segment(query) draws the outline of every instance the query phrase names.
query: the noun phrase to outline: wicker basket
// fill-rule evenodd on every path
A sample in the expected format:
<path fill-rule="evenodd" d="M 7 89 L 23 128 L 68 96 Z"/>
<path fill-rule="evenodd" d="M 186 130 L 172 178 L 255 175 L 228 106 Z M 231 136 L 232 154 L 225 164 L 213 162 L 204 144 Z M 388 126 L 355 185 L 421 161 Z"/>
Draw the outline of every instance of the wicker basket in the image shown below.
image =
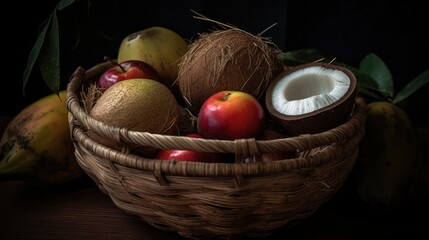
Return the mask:
<path fill-rule="evenodd" d="M 80 93 L 105 70 L 112 65 L 108 63 L 101 63 L 88 70 L 78 67 L 68 83 L 67 100 L 71 133 L 75 146 L 75 154 L 80 165 L 103 192 L 109 195 L 117 207 L 128 213 L 136 215 L 158 229 L 175 232 L 187 238 L 231 238 L 247 236 L 266 236 L 281 227 L 291 226 L 313 214 L 321 204 L 327 201 L 341 188 L 354 166 L 358 153 L 358 145 L 363 136 L 366 117 L 366 102 L 360 97 L 356 99 L 355 110 L 350 119 L 342 125 L 323 133 L 299 136 L 267 141 L 257 141 L 250 139 L 232 141 L 199 139 L 129 131 L 126 129 L 109 126 L 90 117 L 84 109 Z M 162 149 L 188 149 L 209 152 L 236 153 L 236 163 L 207 163 L 164 161 L 148 159 L 109 148 L 94 141 L 86 134 L 89 128 L 108 138 L 123 142 L 155 147 Z M 266 162 L 244 163 L 239 160 L 262 152 L 281 151 L 297 151 L 297 158 Z"/>

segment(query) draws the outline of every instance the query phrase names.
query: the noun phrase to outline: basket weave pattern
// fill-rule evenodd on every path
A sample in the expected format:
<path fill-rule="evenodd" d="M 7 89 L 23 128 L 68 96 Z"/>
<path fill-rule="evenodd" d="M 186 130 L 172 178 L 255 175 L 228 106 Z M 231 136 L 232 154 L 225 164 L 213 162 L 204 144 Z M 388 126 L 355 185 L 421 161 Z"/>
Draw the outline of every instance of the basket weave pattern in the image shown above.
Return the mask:
<path fill-rule="evenodd" d="M 126 129 L 110 126 L 91 118 L 84 109 L 79 93 L 111 65 L 103 62 L 87 70 L 78 67 L 70 80 L 67 91 L 67 100 L 71 133 L 75 146 L 75 153 L 79 164 L 103 192 L 109 195 L 116 206 L 128 213 L 135 215 L 155 227 L 167 231 L 173 231 L 187 238 L 229 238 L 270 233 L 281 227 L 298 222 L 314 213 L 321 204 L 329 200 L 341 187 L 352 170 L 358 155 L 358 146 L 363 136 L 366 117 L 366 107 L 363 98 L 357 98 L 353 115 L 346 123 L 323 133 L 266 141 L 257 141 L 253 139 L 245 139 L 233 141 L 200 139 L 135 132 Z M 232 153 L 236 155 L 236 163 L 206 163 L 163 161 L 148 159 L 127 153 L 126 149 L 120 152 L 100 144 L 88 137 L 88 128 L 107 138 L 122 142 L 155 147 L 161 149 L 189 149 L 198 151 Z M 244 163 L 241 159 L 264 152 L 282 151 L 297 151 L 298 158 L 267 162 Z"/>

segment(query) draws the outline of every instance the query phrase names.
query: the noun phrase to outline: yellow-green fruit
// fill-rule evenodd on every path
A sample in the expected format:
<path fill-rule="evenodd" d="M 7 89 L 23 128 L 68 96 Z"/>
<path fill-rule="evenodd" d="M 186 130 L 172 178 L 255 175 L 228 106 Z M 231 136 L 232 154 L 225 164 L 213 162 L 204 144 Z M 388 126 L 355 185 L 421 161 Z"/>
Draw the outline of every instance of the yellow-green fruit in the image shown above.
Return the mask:
<path fill-rule="evenodd" d="M 140 60 L 146 62 L 156 69 L 165 85 L 171 89 L 173 86 L 178 74 L 179 69 L 178 64 L 181 58 L 187 52 L 188 43 L 181 35 L 167 28 L 158 26 L 154 26 L 131 34 L 125 37 L 122 41 L 119 47 L 117 61 L 122 62 L 128 60 Z M 172 93 L 176 93 L 175 89 Z"/>
<path fill-rule="evenodd" d="M 59 92 L 59 95 L 52 94 L 42 98 L 28 106 L 15 116 L 8 125 L 0 141 L 0 178 L 4 179 L 27 180 L 39 185 L 52 184 L 58 184 L 74 180 L 85 174 L 76 161 L 68 123 L 68 111 L 66 107 L 66 90 Z"/>
<path fill-rule="evenodd" d="M 389 102 L 380 102 L 368 103 L 367 110 L 367 118 L 365 135 L 362 141 L 356 168 L 357 187 L 360 198 L 374 207 L 389 211 L 403 206 L 410 197 L 417 181 L 421 165 L 421 151 L 417 135 L 414 127 L 411 121 L 405 112 L 399 107 Z"/>
<path fill-rule="evenodd" d="M 135 131 L 169 135 L 178 135 L 180 128 L 180 106 L 171 92 L 166 86 L 159 82 L 153 80 L 136 78 L 119 82 L 113 85 L 104 92 L 95 104 L 90 113 L 92 117 L 111 126 L 124 128 Z M 99 136 L 99 134 L 89 131 L 90 137 L 98 142 L 115 149 L 120 150 L 124 147 L 121 143 L 115 142 L 111 139 Z M 130 151 L 144 156 L 141 152 L 147 149 L 143 147 L 129 145 Z"/>

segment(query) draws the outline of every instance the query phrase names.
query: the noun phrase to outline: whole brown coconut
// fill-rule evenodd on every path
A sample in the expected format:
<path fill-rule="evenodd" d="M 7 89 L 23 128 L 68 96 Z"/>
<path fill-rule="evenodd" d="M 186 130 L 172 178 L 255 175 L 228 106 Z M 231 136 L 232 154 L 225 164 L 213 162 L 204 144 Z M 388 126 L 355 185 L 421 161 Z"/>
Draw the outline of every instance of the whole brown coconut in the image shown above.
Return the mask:
<path fill-rule="evenodd" d="M 190 44 L 187 53 L 183 56 L 179 65 L 179 71 L 177 81 L 182 95 L 187 103 L 188 107 L 193 114 L 198 114 L 200 108 L 206 99 L 215 93 L 224 90 L 238 90 L 246 92 L 259 99 L 265 94 L 265 91 L 272 79 L 273 79 L 283 71 L 283 64 L 277 57 L 279 50 L 269 41 L 261 37 L 253 35 L 245 31 L 235 28 L 231 28 L 224 30 L 218 30 L 207 33 L 201 34 L 197 40 Z"/>

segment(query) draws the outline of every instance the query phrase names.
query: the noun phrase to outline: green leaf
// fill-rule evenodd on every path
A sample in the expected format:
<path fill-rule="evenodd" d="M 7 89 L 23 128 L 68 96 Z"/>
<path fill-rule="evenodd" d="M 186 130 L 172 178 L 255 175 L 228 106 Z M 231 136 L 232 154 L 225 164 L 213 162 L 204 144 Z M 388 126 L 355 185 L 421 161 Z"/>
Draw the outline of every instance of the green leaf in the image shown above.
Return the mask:
<path fill-rule="evenodd" d="M 419 75 L 405 86 L 395 97 L 393 101 L 395 104 L 400 102 L 404 100 L 424 85 L 428 83 L 429 81 L 429 69 Z"/>
<path fill-rule="evenodd" d="M 365 89 L 371 91 L 377 91 L 378 89 L 378 85 L 376 81 L 368 75 L 367 74 L 360 71 L 356 68 L 350 65 L 334 61 L 333 64 L 344 67 L 350 70 L 355 76 L 357 80 L 358 87 L 361 89 Z"/>
<path fill-rule="evenodd" d="M 62 0 L 57 4 L 56 9 L 57 9 L 61 11 L 62 10 L 66 7 L 70 5 L 74 2 L 76 1 L 74 0 Z"/>
<path fill-rule="evenodd" d="M 23 74 L 23 92 L 25 96 L 25 86 L 28 80 L 34 65 L 37 59 L 43 44 L 45 37 L 47 31 L 53 14 L 51 14 L 42 30 L 39 35 L 30 53 L 28 58 L 26 67 Z"/>
<path fill-rule="evenodd" d="M 277 57 L 286 65 L 293 65 L 291 66 L 312 62 L 317 61 L 326 57 L 320 50 L 314 48 L 310 48 L 308 49 L 303 49 L 284 52 L 280 53 Z"/>
<path fill-rule="evenodd" d="M 389 99 L 393 98 L 394 92 L 394 88 L 393 79 L 389 69 L 385 63 L 374 53 L 370 53 L 364 57 L 360 63 L 359 71 L 369 76 L 377 83 L 376 90 L 380 92 L 384 96 Z"/>
<path fill-rule="evenodd" d="M 43 43 L 38 59 L 39 63 L 39 67 L 45 82 L 51 90 L 55 93 L 59 93 L 60 79 L 60 67 L 59 44 L 59 36 L 58 23 L 56 11 L 54 11 L 49 24 L 47 34 Z"/>
<path fill-rule="evenodd" d="M 32 49 L 31 49 L 23 75 L 23 93 L 25 96 L 25 88 L 36 61 L 39 60 L 39 66 L 45 81 L 53 92 L 58 92 L 60 80 L 59 45 L 59 39 L 58 22 L 56 14 L 56 10 L 62 10 L 74 2 L 76 0 L 61 0 L 49 17 L 43 24 L 43 28 L 38 37 Z M 48 33 L 48 40 L 45 41 L 46 37 Z"/>

